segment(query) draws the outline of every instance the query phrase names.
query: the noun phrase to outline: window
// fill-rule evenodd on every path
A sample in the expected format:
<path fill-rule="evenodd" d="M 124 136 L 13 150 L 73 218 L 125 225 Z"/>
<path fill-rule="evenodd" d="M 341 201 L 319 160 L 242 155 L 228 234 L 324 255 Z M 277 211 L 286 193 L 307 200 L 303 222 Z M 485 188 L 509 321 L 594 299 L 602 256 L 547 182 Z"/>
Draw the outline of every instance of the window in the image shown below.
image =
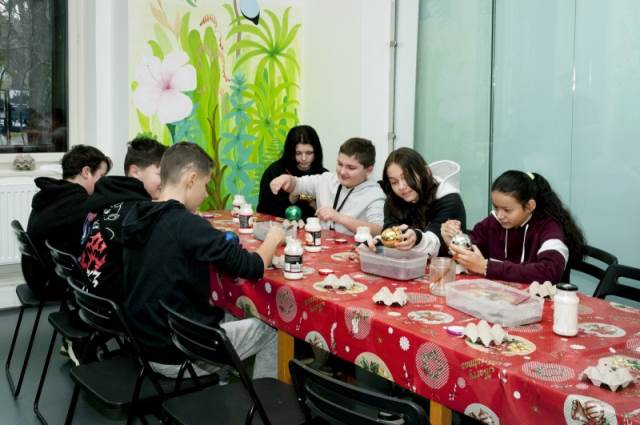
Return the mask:
<path fill-rule="evenodd" d="M 67 147 L 67 0 L 0 0 L 0 153 L 29 152 L 65 152 Z"/>

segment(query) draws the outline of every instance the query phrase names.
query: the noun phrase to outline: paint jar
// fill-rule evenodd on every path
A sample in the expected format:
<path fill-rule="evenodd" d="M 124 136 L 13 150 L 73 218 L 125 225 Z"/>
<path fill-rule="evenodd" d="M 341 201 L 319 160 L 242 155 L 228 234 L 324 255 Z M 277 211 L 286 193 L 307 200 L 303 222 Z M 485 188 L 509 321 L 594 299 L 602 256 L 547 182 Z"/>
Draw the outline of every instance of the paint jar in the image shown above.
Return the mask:
<path fill-rule="evenodd" d="M 233 196 L 231 213 L 232 217 L 232 220 L 237 223 L 239 222 L 238 216 L 241 208 L 246 202 L 246 201 L 243 195 L 237 194 Z"/>
<path fill-rule="evenodd" d="M 321 246 L 321 231 L 322 229 L 320 223 L 319 218 L 315 217 L 309 217 L 306 224 L 305 229 L 305 249 L 310 252 L 320 252 L 322 247 Z"/>
<path fill-rule="evenodd" d="M 300 240 L 293 238 L 288 238 L 286 244 L 284 252 L 284 267 L 283 274 L 286 279 L 295 280 L 302 279 L 303 275 L 303 254 L 304 250 Z"/>
<path fill-rule="evenodd" d="M 240 208 L 238 217 L 239 219 L 239 232 L 243 234 L 249 234 L 253 232 L 253 213 L 252 206 L 246 203 Z"/>
<path fill-rule="evenodd" d="M 577 295 L 577 286 L 569 283 L 560 283 L 556 285 L 557 291 L 554 297 L 553 333 L 563 336 L 575 336 L 578 332 L 578 313 L 579 299 Z"/>

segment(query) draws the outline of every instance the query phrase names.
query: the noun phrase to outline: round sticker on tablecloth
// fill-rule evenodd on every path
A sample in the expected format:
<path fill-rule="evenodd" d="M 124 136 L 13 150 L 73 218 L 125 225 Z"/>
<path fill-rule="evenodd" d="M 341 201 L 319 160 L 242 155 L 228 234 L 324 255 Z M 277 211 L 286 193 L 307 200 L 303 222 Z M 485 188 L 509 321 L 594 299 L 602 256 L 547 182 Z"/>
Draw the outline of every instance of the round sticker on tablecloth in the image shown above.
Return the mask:
<path fill-rule="evenodd" d="M 427 324 L 441 324 L 453 322 L 453 318 L 450 314 L 438 311 L 426 310 L 417 310 L 408 313 L 408 318 L 413 321 L 420 323 Z"/>
<path fill-rule="evenodd" d="M 610 302 L 610 304 L 613 308 L 630 313 L 635 314 L 639 314 L 640 310 L 631 306 L 615 302 Z"/>
<path fill-rule="evenodd" d="M 421 378 L 426 385 L 434 389 L 440 389 L 447 383 L 449 376 L 449 365 L 446 357 L 440 347 L 432 343 L 429 342 L 421 344 L 417 351 L 416 358 L 416 367 Z"/>
<path fill-rule="evenodd" d="M 325 339 L 319 332 L 315 331 L 310 331 L 305 337 L 305 341 L 314 347 L 319 348 L 325 351 L 329 352 L 329 347 Z"/>
<path fill-rule="evenodd" d="M 351 335 L 352 335 L 357 339 L 364 339 L 369 335 L 371 328 L 371 323 L 374 312 L 367 309 L 356 307 L 346 307 L 344 315 L 345 323 Z"/>
<path fill-rule="evenodd" d="M 367 286 L 359 282 L 354 282 L 354 285 L 349 289 L 334 289 L 330 287 L 325 287 L 323 281 L 313 283 L 313 288 L 319 292 L 323 292 L 342 295 L 345 294 L 358 294 L 367 291 Z"/>
<path fill-rule="evenodd" d="M 618 369 L 622 368 L 626 368 L 629 372 L 634 380 L 634 384 L 640 384 L 640 358 L 635 358 L 623 355 L 617 355 L 606 356 L 599 359 L 598 363 L 605 362 L 611 366 Z"/>
<path fill-rule="evenodd" d="M 258 310 L 252 300 L 245 296 L 239 296 L 236 300 L 235 305 L 243 311 L 245 315 L 244 318 L 253 317 L 259 318 Z"/>
<path fill-rule="evenodd" d="M 635 336 L 626 341 L 626 348 L 629 350 L 633 351 L 640 352 L 640 337 L 635 337 Z"/>
<path fill-rule="evenodd" d="M 432 304 L 436 302 L 436 298 L 433 296 L 428 294 L 422 293 L 421 293 L 410 292 L 406 293 L 408 301 L 413 304 Z"/>
<path fill-rule="evenodd" d="M 609 324 L 603 323 L 580 323 L 578 327 L 580 331 L 588 335 L 590 335 L 607 338 L 620 337 L 624 336 L 626 333 L 623 329 L 617 326 Z"/>
<path fill-rule="evenodd" d="M 297 305 L 292 291 L 290 287 L 286 286 L 281 286 L 276 292 L 276 303 L 278 312 L 280 316 L 283 321 L 288 322 L 292 321 L 295 317 L 297 313 Z"/>
<path fill-rule="evenodd" d="M 354 362 L 357 366 L 359 366 L 368 371 L 384 378 L 390 381 L 394 381 L 392 375 L 384 361 L 378 356 L 370 352 L 361 352 L 356 358 Z"/>
<path fill-rule="evenodd" d="M 511 356 L 524 356 L 532 353 L 537 349 L 534 343 L 522 337 L 513 335 L 509 335 L 501 345 L 491 345 L 490 347 L 486 347 L 479 343 L 473 343 L 465 338 L 465 342 L 471 347 L 477 350 L 498 355 Z"/>
<path fill-rule="evenodd" d="M 500 423 L 498 416 L 488 407 L 482 404 L 478 403 L 471 403 L 464 409 L 464 414 L 484 424 L 489 425 L 499 425 Z"/>
<path fill-rule="evenodd" d="M 607 403 L 591 397 L 572 394 L 565 399 L 564 406 L 564 415 L 567 425 L 617 425 L 617 421 L 614 408 Z"/>
<path fill-rule="evenodd" d="M 343 252 L 332 254 L 331 257 L 334 261 L 343 262 L 359 262 L 359 258 L 357 253 L 350 251 L 346 251 L 348 252 Z"/>
<path fill-rule="evenodd" d="M 532 361 L 523 364 L 522 367 L 523 372 L 528 376 L 533 378 L 556 383 L 563 382 L 575 377 L 575 372 L 572 368 L 563 365 L 551 363 L 544 363 L 536 361 Z"/>
<path fill-rule="evenodd" d="M 542 326 L 538 323 L 535 324 L 525 325 L 513 327 L 509 327 L 505 329 L 510 333 L 512 332 L 525 333 L 537 333 L 541 331 L 542 331 Z"/>

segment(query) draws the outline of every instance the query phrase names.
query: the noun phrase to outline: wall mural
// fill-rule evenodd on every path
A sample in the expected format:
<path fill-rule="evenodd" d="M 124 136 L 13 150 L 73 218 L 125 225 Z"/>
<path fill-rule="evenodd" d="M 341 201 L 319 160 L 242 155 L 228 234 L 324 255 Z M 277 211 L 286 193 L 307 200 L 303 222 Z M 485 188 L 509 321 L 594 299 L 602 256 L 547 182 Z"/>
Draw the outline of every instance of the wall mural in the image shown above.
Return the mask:
<path fill-rule="evenodd" d="M 208 152 L 216 163 L 208 189 L 209 195 L 201 209 L 219 209 L 228 207 L 232 194 L 242 194 L 256 207 L 260 178 L 265 168 L 279 157 L 288 129 L 298 123 L 300 66 L 298 50 L 301 24 L 296 22 L 294 8 L 270 8 L 268 1 L 244 0 L 146 0 L 129 2 L 129 49 L 131 93 L 130 136 L 145 134 L 156 138 L 167 145 L 186 140 L 196 143 Z"/>

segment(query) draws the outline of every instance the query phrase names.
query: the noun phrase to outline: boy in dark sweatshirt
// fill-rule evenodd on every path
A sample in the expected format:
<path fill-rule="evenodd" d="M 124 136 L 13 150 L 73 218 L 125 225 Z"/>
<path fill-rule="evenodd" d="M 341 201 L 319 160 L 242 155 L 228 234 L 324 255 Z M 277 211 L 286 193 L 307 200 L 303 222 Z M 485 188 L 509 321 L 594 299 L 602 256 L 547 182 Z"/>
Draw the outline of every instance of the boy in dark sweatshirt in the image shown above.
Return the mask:
<path fill-rule="evenodd" d="M 141 137 L 130 141 L 124 164 L 125 176 L 109 176 L 102 179 L 97 183 L 94 192 L 87 201 L 88 214 L 85 223 L 82 243 L 84 250 L 80 259 L 80 264 L 87 274 L 91 284 L 87 291 L 108 298 L 118 303 L 123 303 L 125 295 L 123 279 L 122 242 L 121 237 L 123 219 L 136 202 L 157 199 L 160 193 L 160 161 L 167 148 L 154 139 Z"/>
<path fill-rule="evenodd" d="M 185 356 L 172 344 L 165 312 L 160 305 L 161 301 L 192 319 L 205 324 L 214 325 L 223 317 L 223 311 L 210 305 L 210 272 L 220 272 L 251 280 L 261 278 L 284 234 L 283 229 L 272 227 L 263 244 L 252 254 L 235 241 L 226 240 L 224 233 L 212 227 L 208 221 L 192 212 L 206 199 L 213 161 L 199 146 L 182 141 L 168 149 L 162 158 L 161 167 L 162 188 L 158 202 L 142 202 L 135 204 L 125 218 L 123 227 L 124 257 L 124 279 L 127 291 L 125 310 L 133 331 L 155 370 L 167 376 L 175 376 Z M 241 359 L 256 354 L 254 377 L 276 377 L 276 331 L 255 317 L 221 323 Z"/>
<path fill-rule="evenodd" d="M 41 190 L 33 196 L 31 212 L 26 230 L 48 269 L 42 271 L 31 257 L 23 256 L 22 261 L 23 274 L 27 283 L 34 292 L 43 297 L 57 298 L 64 294 L 67 284 L 55 274 L 49 251 L 44 244 L 47 239 L 53 247 L 76 256 L 80 255 L 82 230 L 87 211 L 86 201 L 94 189 L 96 182 L 111 169 L 111 160 L 95 147 L 83 145 L 77 145 L 64 155 L 61 161 L 63 174 L 62 179 L 43 177 L 35 178 L 35 184 Z M 43 286 L 50 278 L 50 283 L 47 287 Z"/>

